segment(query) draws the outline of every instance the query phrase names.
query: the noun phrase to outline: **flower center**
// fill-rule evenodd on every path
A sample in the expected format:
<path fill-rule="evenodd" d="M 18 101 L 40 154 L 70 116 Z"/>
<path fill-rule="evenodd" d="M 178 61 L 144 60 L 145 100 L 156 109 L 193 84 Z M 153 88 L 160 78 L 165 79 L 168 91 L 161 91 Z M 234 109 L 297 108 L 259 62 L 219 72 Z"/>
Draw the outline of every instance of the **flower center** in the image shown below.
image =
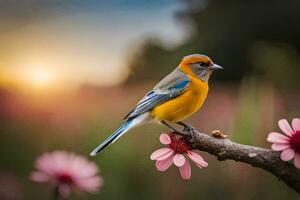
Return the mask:
<path fill-rule="evenodd" d="M 187 153 L 190 148 L 190 146 L 188 142 L 187 142 L 185 138 L 176 138 L 176 136 L 172 136 L 171 134 L 170 138 L 171 136 L 171 143 L 169 144 L 169 148 L 171 148 L 175 153 L 184 154 L 182 153 Z"/>
<path fill-rule="evenodd" d="M 57 177 L 57 178 L 60 183 L 71 184 L 75 181 L 73 179 L 69 174 L 65 173 L 61 173 L 63 174 L 59 174 Z"/>
<path fill-rule="evenodd" d="M 296 131 L 294 135 L 291 137 L 290 142 L 291 148 L 293 149 L 298 153 L 300 153 L 300 131 Z"/>

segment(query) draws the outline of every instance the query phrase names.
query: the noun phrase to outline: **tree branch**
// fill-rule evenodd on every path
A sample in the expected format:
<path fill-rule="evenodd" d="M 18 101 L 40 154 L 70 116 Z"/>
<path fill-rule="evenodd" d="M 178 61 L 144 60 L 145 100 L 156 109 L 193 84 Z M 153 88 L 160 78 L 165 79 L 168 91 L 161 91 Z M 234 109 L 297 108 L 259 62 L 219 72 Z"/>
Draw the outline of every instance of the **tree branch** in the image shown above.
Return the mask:
<path fill-rule="evenodd" d="M 294 167 L 292 163 L 282 161 L 280 158 L 280 152 L 276 152 L 269 149 L 266 149 L 253 146 L 239 144 L 233 142 L 228 139 L 222 139 L 218 138 L 196 131 L 195 140 L 191 144 L 194 149 L 196 149 L 207 152 L 217 157 L 217 159 L 221 161 L 228 160 L 233 160 L 238 161 L 252 165 L 253 167 L 257 167 L 265 170 L 271 173 L 284 182 L 290 187 L 294 189 L 296 192 L 300 193 L 300 170 Z M 182 135 L 182 131 L 180 134 Z"/>

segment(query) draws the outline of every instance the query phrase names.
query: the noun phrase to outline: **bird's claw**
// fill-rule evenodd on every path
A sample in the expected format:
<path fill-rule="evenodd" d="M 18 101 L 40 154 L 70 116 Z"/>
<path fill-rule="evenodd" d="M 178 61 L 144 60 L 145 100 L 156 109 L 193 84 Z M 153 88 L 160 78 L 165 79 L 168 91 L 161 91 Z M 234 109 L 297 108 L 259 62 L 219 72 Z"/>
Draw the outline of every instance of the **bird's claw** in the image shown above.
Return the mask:
<path fill-rule="evenodd" d="M 196 132 L 197 132 L 195 128 L 191 126 L 188 126 L 187 124 L 183 130 L 186 134 L 187 132 L 187 137 L 188 141 L 192 143 L 193 142 L 196 140 Z"/>

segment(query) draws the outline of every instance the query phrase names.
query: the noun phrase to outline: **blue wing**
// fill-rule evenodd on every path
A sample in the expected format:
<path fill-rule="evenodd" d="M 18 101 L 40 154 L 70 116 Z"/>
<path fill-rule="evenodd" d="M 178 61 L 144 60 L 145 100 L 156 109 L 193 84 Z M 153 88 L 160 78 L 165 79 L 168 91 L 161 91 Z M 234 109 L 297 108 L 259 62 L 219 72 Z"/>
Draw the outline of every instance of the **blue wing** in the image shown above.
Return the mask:
<path fill-rule="evenodd" d="M 129 113 L 124 119 L 129 118 L 133 118 L 152 109 L 157 106 L 161 105 L 167 101 L 172 99 L 180 95 L 186 91 L 186 89 L 190 82 L 190 79 L 186 75 L 181 72 L 175 70 L 174 72 L 173 72 L 159 83 L 159 84 L 155 86 L 153 90 L 146 94 L 144 98 L 137 104 L 136 108 Z"/>

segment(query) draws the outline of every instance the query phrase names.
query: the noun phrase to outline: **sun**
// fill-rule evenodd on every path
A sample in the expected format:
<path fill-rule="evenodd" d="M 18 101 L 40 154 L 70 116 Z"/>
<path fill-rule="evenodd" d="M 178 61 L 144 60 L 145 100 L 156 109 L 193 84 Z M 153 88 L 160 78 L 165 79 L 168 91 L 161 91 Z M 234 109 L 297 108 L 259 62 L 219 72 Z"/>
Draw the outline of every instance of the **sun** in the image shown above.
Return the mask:
<path fill-rule="evenodd" d="M 42 67 L 36 67 L 38 68 L 27 69 L 26 72 L 25 77 L 24 77 L 27 83 L 34 88 L 38 88 L 42 89 L 49 88 L 55 84 L 56 79 L 56 75 L 54 71 L 48 68 Z"/>

